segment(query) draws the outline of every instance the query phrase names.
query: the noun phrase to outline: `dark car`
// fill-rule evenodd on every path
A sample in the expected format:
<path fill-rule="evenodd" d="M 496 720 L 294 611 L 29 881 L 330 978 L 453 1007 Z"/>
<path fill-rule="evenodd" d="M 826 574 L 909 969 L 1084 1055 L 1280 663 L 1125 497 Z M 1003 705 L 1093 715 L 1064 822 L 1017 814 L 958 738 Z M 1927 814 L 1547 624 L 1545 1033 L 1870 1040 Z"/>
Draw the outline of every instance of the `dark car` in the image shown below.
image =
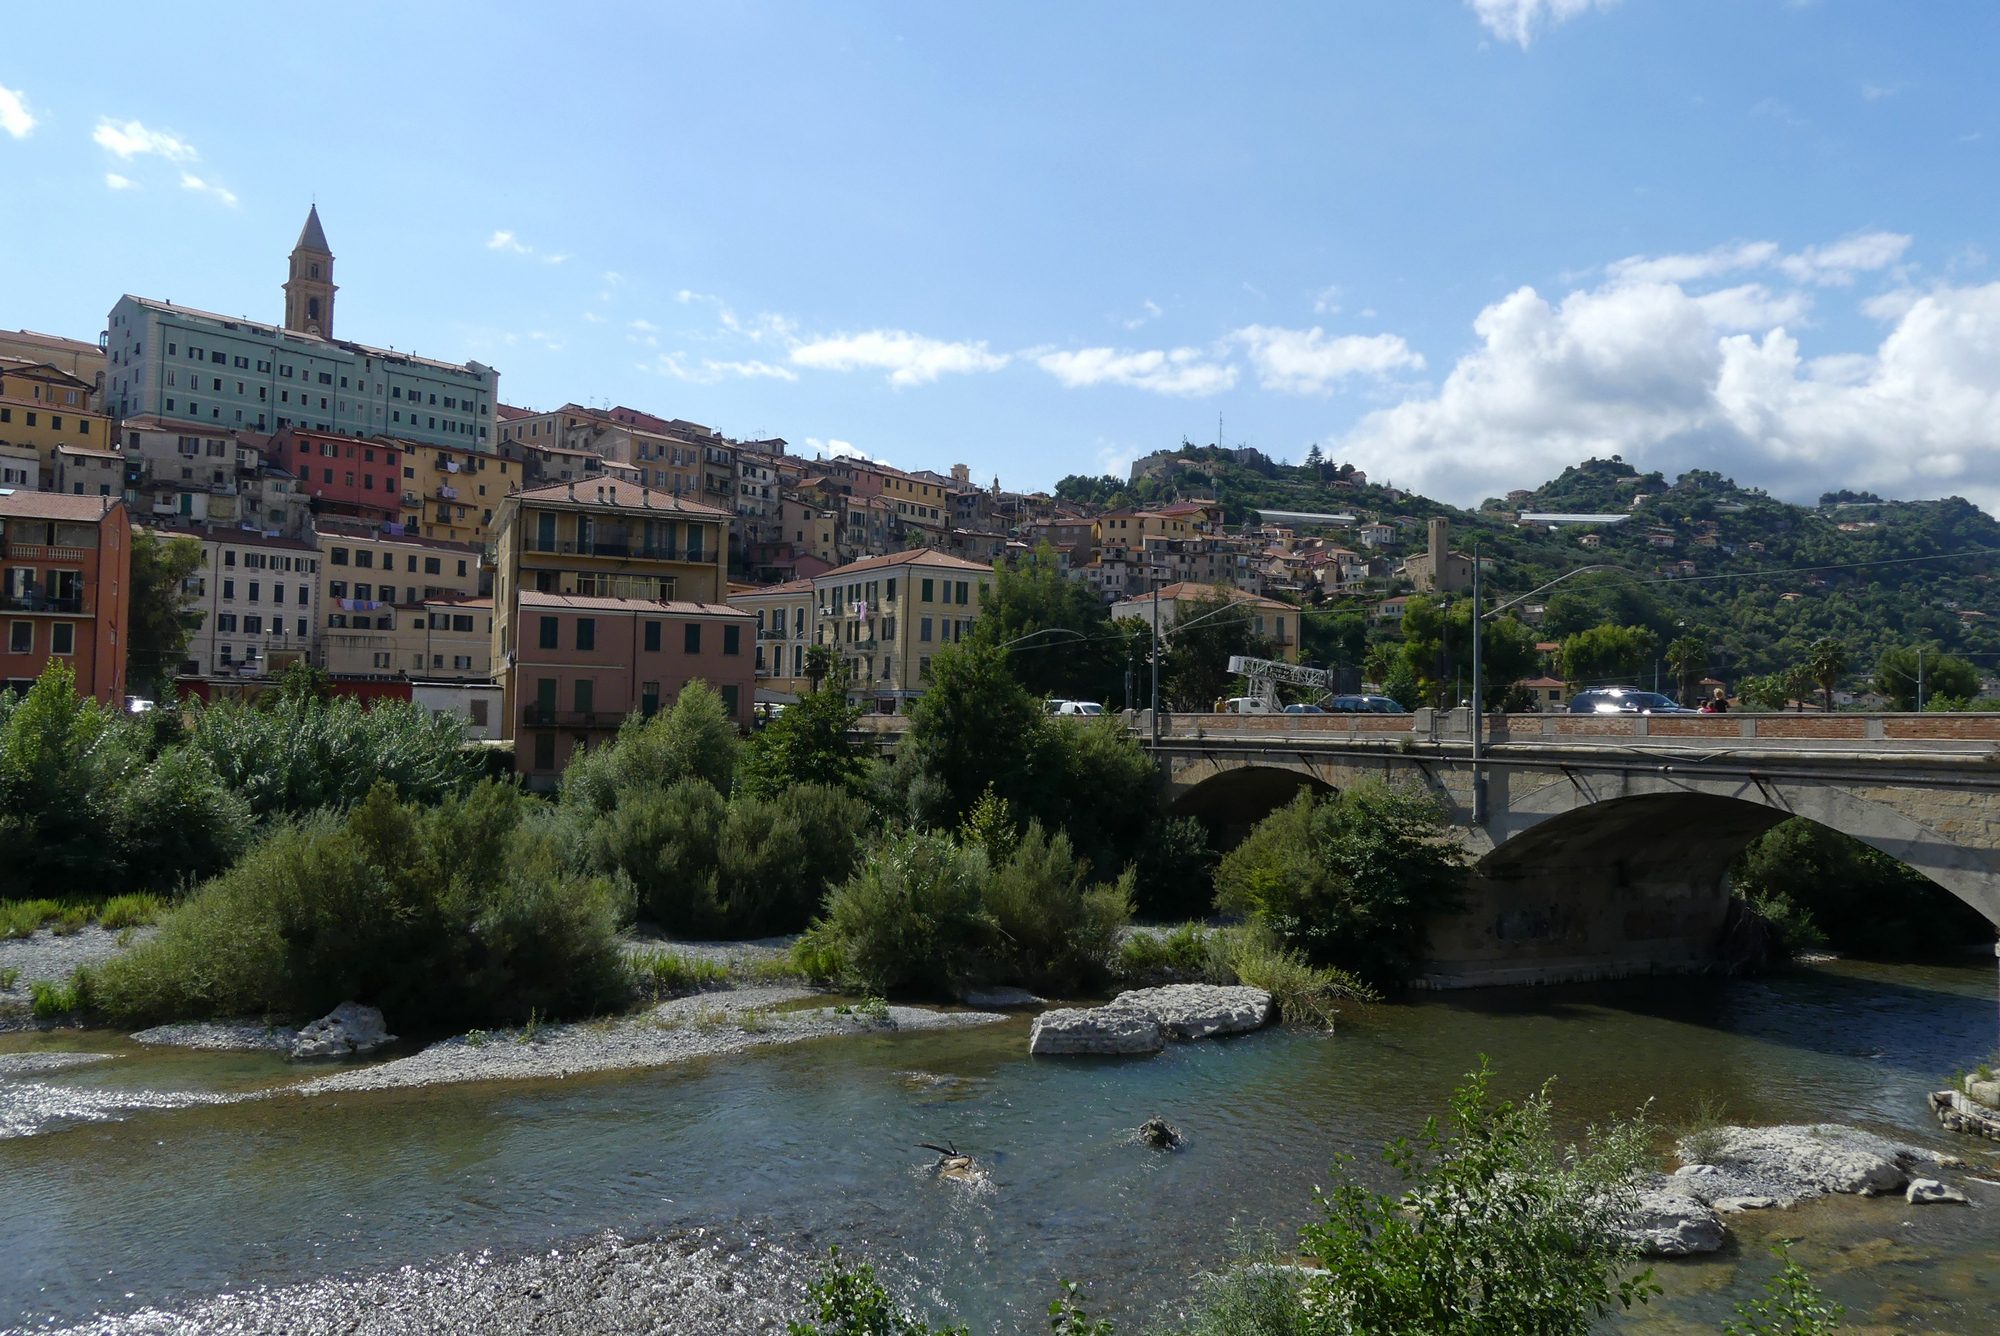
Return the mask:
<path fill-rule="evenodd" d="M 1693 713 L 1662 693 L 1624 687 L 1590 688 L 1579 692 L 1570 700 L 1568 711 L 1577 714 Z"/>
<path fill-rule="evenodd" d="M 1326 708 L 1331 712 L 1344 713 L 1401 714 L 1408 712 L 1393 699 L 1382 695 L 1362 694 L 1335 695 L 1328 703 Z"/>

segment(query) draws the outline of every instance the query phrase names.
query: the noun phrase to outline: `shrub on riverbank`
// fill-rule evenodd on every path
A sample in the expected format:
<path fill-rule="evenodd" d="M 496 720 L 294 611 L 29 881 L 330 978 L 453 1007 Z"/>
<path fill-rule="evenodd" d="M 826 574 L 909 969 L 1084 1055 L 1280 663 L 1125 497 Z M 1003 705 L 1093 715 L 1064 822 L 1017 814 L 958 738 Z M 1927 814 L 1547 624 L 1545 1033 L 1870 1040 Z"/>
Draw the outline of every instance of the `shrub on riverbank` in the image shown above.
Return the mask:
<path fill-rule="evenodd" d="M 630 984 L 614 938 L 623 905 L 609 881 L 578 875 L 564 854 L 561 830 L 515 789 L 490 782 L 430 808 L 400 801 L 385 781 L 344 817 L 325 812 L 279 828 L 227 872 L 208 883 L 163 918 L 157 936 L 104 966 L 93 978 L 93 1006 L 121 1022 L 137 1023 L 249 1014 L 317 1015 L 348 999 L 379 1006 L 406 1034 L 438 1031 L 462 1025 L 587 1014 L 623 1003 Z"/>
<path fill-rule="evenodd" d="M 249 821 L 248 809 L 201 756 L 177 748 L 151 755 L 152 731 L 136 720 L 76 694 L 73 673 L 56 661 L 24 695 L 0 691 L 0 896 L 47 894 L 106 894 L 129 888 L 159 890 L 221 870 L 241 851 Z"/>
<path fill-rule="evenodd" d="M 873 992 L 949 996 L 972 982 L 1020 983 L 1056 992 L 1074 991 L 1104 977 L 1116 952 L 1118 932 L 1130 915 L 1131 875 L 1112 883 L 1093 883 L 1062 834 L 1050 835 L 1034 820 L 1016 834 L 998 801 L 986 810 L 995 823 L 975 822 L 961 838 L 933 833 L 908 833 L 876 848 L 853 875 L 829 894 L 824 911 L 795 949 L 794 962 L 808 975 Z"/>
<path fill-rule="evenodd" d="M 1344 970 L 1377 987 L 1407 982 L 1423 958 L 1427 918 L 1455 904 L 1464 881 L 1465 855 L 1451 836 L 1450 815 L 1434 797 L 1416 788 L 1369 782 L 1324 798 L 1305 793 L 1257 825 L 1246 840 L 1222 860 L 1216 875 L 1218 908 L 1254 918 L 1314 964 Z"/>
<path fill-rule="evenodd" d="M 195 706 L 185 746 L 205 758 L 227 789 L 241 797 L 258 820 L 331 809 L 345 810 L 361 802 L 378 783 L 388 783 L 404 801 L 429 804 L 466 791 L 479 776 L 483 759 L 464 745 L 463 727 L 455 717 L 434 714 L 412 702 L 382 701 L 365 708 L 353 697 L 322 699 L 305 691 L 273 697 L 275 704 L 260 708 L 232 701 Z"/>
<path fill-rule="evenodd" d="M 1192 921 L 1165 933 L 1149 930 L 1134 931 L 1120 945 L 1113 970 L 1121 983 L 1137 986 L 1190 982 L 1253 986 L 1271 993 L 1281 1018 L 1290 1024 L 1332 1029 L 1342 1003 L 1380 1001 L 1379 994 L 1362 979 L 1337 969 L 1312 965 L 1298 952 L 1284 946 L 1269 929 L 1255 923 L 1216 929 Z"/>

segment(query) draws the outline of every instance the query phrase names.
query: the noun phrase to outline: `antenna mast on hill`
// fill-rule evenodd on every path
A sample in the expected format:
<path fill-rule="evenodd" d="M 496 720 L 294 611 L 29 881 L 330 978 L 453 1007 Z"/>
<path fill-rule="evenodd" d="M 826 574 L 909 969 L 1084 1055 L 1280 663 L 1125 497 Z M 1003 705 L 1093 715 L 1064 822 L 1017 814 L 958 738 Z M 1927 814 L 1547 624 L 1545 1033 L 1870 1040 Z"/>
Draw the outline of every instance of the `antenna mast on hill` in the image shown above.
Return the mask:
<path fill-rule="evenodd" d="M 1224 444 L 1223 429 L 1223 416 L 1221 412 L 1218 412 L 1218 423 L 1216 443 L 1216 448 L 1221 449 L 1226 448 Z"/>

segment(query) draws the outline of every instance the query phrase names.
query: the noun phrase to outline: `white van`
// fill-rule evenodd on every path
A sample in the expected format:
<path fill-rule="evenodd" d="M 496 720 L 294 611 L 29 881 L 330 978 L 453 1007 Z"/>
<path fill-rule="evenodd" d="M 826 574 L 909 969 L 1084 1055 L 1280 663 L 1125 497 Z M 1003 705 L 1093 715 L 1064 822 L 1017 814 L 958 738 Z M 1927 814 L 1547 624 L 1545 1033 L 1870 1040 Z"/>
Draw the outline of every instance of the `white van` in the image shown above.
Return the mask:
<path fill-rule="evenodd" d="M 1226 700 L 1223 704 L 1223 712 L 1230 714 L 1270 714 L 1276 712 L 1273 707 L 1261 698 L 1253 697 L 1238 697 Z"/>

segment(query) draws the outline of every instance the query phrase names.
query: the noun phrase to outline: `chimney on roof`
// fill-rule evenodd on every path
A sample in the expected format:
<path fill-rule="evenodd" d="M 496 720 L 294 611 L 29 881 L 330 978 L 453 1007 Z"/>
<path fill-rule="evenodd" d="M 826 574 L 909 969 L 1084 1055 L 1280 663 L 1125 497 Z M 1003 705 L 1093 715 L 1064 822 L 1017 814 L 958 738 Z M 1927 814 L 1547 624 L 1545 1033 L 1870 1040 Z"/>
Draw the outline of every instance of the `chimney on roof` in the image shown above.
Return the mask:
<path fill-rule="evenodd" d="M 574 480 L 568 482 L 568 496 L 571 501 L 576 501 L 576 492 Z"/>

